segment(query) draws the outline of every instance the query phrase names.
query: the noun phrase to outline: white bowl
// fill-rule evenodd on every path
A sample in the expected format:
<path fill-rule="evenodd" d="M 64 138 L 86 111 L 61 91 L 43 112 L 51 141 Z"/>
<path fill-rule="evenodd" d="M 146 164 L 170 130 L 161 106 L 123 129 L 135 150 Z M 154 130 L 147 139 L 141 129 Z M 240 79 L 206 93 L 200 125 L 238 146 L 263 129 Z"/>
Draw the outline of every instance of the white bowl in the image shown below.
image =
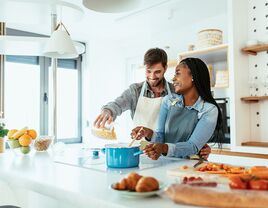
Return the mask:
<path fill-rule="evenodd" d="M 38 137 L 34 140 L 34 145 L 33 145 L 35 150 L 38 151 L 46 151 L 51 145 L 54 139 L 54 136 L 43 135 Z"/>

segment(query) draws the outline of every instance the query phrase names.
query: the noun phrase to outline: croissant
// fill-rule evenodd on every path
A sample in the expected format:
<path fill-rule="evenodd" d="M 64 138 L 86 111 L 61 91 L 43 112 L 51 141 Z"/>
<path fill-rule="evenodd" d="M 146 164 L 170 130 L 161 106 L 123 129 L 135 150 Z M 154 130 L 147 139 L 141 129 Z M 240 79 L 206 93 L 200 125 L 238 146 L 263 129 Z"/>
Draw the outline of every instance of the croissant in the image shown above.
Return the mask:
<path fill-rule="evenodd" d="M 128 189 L 127 186 L 128 188 L 127 183 L 128 183 L 126 178 L 123 178 L 121 181 L 116 183 L 112 185 L 112 188 L 118 190 L 127 190 Z"/>
<path fill-rule="evenodd" d="M 134 189 L 138 192 L 147 192 L 154 191 L 159 189 L 159 184 L 157 180 L 155 178 L 151 177 L 142 177 L 138 182 L 136 186 L 136 189 Z"/>
<path fill-rule="evenodd" d="M 140 178 L 142 178 L 142 176 L 134 172 L 133 172 L 129 174 L 127 178 L 124 178 L 119 182 L 112 185 L 112 188 L 118 190 L 126 190 L 135 191 L 136 186 Z"/>
<path fill-rule="evenodd" d="M 133 172 L 129 174 L 127 178 L 127 189 L 131 191 L 135 191 L 136 186 L 138 182 L 142 177 L 142 176 L 134 172 Z"/>

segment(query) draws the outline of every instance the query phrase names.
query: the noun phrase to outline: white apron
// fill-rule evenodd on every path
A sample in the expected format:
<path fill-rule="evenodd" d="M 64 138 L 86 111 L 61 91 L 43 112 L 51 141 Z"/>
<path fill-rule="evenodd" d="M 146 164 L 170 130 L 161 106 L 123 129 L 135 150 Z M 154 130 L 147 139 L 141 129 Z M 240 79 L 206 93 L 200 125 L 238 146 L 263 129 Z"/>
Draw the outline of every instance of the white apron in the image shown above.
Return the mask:
<path fill-rule="evenodd" d="M 156 130 L 158 122 L 160 108 L 163 97 L 153 98 L 143 97 L 146 85 L 146 80 L 143 84 L 139 97 L 134 115 L 133 120 L 133 128 L 137 127 L 138 126 L 143 126 L 149 128 L 153 130 Z M 166 82 L 166 87 L 169 95 L 171 95 L 171 92 L 167 80 Z"/>

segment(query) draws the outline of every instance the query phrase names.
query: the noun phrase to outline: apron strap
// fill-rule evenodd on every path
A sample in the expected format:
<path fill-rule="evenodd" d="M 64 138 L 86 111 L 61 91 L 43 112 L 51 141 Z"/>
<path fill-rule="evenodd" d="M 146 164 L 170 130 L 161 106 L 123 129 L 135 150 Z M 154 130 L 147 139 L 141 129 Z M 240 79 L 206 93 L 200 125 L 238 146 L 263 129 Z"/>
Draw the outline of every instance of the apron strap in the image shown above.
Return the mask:
<path fill-rule="evenodd" d="M 145 80 L 142 86 L 141 92 L 140 93 L 139 98 L 144 96 L 144 93 L 146 85 L 146 81 Z"/>
<path fill-rule="evenodd" d="M 173 95 L 171 93 L 171 92 L 168 81 L 166 81 L 166 86 L 168 93 L 169 96 Z"/>

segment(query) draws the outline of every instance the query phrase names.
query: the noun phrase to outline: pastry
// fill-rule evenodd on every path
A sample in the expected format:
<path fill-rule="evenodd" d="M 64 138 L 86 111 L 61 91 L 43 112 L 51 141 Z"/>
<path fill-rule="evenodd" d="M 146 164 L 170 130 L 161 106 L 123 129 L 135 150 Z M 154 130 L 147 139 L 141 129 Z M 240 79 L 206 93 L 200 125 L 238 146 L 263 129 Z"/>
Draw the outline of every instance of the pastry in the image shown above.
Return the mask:
<path fill-rule="evenodd" d="M 159 189 L 159 184 L 157 180 L 155 178 L 151 177 L 142 177 L 138 182 L 136 186 L 136 191 L 139 192 L 147 192 L 154 191 Z"/>
<path fill-rule="evenodd" d="M 127 179 L 125 178 L 123 179 L 119 182 L 116 183 L 112 185 L 112 188 L 118 190 L 127 190 Z"/>
<path fill-rule="evenodd" d="M 142 177 L 142 176 L 134 172 L 133 172 L 129 174 L 127 178 L 127 186 L 128 190 L 133 191 L 135 191 L 136 186 L 138 182 Z"/>

